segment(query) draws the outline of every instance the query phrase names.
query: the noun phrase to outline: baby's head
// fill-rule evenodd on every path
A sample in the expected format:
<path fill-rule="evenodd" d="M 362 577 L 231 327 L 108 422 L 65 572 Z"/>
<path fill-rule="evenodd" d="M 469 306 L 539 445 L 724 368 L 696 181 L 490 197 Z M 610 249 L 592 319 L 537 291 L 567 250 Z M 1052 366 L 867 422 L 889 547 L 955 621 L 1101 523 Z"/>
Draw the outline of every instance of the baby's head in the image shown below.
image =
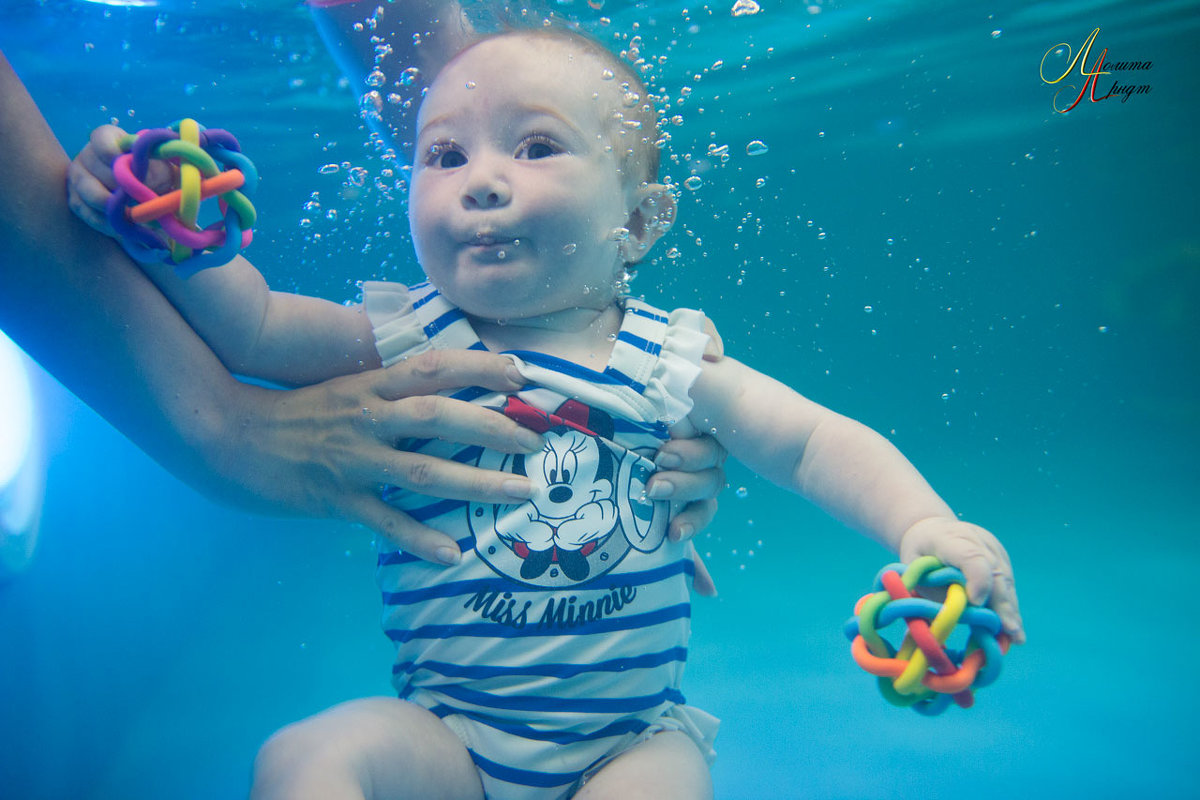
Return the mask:
<path fill-rule="evenodd" d="M 641 259 L 672 222 L 675 204 L 668 189 L 657 182 L 659 136 L 653 103 L 636 73 L 598 43 L 569 31 L 548 29 L 507 32 L 479 40 L 454 57 L 431 84 L 419 112 L 409 216 L 418 258 L 429 277 L 449 299 L 471 315 L 509 320 L 572 308 L 603 308 L 614 300 L 623 269 Z"/>

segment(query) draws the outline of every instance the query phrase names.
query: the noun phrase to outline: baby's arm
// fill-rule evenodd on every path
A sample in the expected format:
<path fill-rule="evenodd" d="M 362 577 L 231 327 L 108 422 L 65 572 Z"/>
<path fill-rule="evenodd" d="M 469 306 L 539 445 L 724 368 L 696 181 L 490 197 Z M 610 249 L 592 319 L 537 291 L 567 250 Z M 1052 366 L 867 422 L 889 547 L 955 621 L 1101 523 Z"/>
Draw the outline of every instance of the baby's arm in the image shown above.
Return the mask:
<path fill-rule="evenodd" d="M 920 555 L 932 555 L 963 570 L 971 602 L 989 603 L 1000 616 L 1006 630 L 1019 642 L 1024 639 L 1008 555 L 995 537 L 982 528 L 959 520 L 907 459 L 891 443 L 870 428 L 808 400 L 781 383 L 728 357 L 716 363 L 706 363 L 691 393 L 695 404 L 690 420 L 702 430 L 712 430 L 730 454 L 767 479 L 804 496 L 841 521 L 879 541 L 908 562 Z"/>
<path fill-rule="evenodd" d="M 232 372 L 291 385 L 306 385 L 334 377 L 380 366 L 369 322 L 360 307 L 349 307 L 321 299 L 270 291 L 261 273 L 239 255 L 227 266 L 204 270 L 185 280 L 166 264 L 154 263 L 142 265 L 144 271 Z M 110 165 L 120 152 L 117 143 L 124 132 L 112 125 L 96 128 L 87 147 L 79 154 L 69 169 L 68 189 L 72 209 L 94 228 L 113 234 L 100 212 L 114 185 Z M 164 180 L 162 174 L 147 176 L 151 180 Z"/>
<path fill-rule="evenodd" d="M 240 255 L 227 265 L 202 271 L 187 279 L 180 278 L 171 267 L 161 264 L 142 265 L 147 274 L 232 372 L 293 386 L 304 385 L 381 366 L 370 324 L 360 305 L 346 306 L 318 298 L 271 291 L 261 273 Z"/>

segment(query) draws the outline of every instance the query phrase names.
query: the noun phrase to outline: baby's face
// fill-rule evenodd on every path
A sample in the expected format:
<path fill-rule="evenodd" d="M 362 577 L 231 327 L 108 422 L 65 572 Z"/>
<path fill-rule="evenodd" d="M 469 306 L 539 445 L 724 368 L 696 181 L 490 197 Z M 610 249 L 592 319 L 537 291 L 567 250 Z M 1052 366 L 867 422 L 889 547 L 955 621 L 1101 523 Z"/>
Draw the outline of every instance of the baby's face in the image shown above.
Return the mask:
<path fill-rule="evenodd" d="M 512 35 L 484 41 L 458 56 L 439 74 L 421 105 L 410 197 L 410 223 L 417 256 L 428 277 L 451 301 L 472 316 L 498 320 L 518 320 L 578 307 L 602 309 L 614 300 L 616 278 L 624 264 L 613 231 L 624 227 L 638 195 L 621 177 L 619 156 L 613 152 L 614 113 L 622 95 L 618 80 L 605 79 L 603 63 L 559 40 Z"/>

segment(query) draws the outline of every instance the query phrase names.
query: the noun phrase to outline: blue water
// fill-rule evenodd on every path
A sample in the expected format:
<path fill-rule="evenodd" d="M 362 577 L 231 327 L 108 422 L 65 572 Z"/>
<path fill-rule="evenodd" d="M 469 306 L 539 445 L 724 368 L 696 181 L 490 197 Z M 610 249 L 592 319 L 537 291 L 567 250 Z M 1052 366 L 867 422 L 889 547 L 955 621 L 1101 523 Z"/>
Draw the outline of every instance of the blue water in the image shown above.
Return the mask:
<path fill-rule="evenodd" d="M 1200 440 L 1200 210 L 1196 201 L 1200 10 L 1194 2 L 1009 3 L 761 0 L 760 14 L 731 17 L 732 0 L 698 7 L 671 1 L 589 7 L 580 1 L 555 4 L 602 36 L 639 29 L 647 52 L 668 57 L 655 78 L 676 97 L 689 85 L 665 170 L 678 184 L 695 174 L 700 188 L 682 190 L 681 223 L 635 284 L 655 302 L 704 307 L 722 331 L 728 351 L 892 437 L 960 513 L 998 533 L 1014 559 L 1030 643 L 1007 656 L 1000 679 L 972 707 L 929 720 L 887 705 L 850 659 L 840 625 L 888 554 L 734 465 L 719 519 L 701 541 L 722 595 L 696 604 L 687 698 L 724 719 L 714 773 L 718 798 L 1200 797 L 1192 754 L 1198 697 L 1192 584 L 1199 566 L 1195 453 Z M 256 746 L 278 726 L 350 697 L 388 692 L 390 645 L 378 632 L 369 535 L 344 524 L 266 519 L 212 505 L 168 475 L 49 379 L 39 375 L 50 463 L 41 548 L 30 571 L 0 589 L 0 796 L 7 798 L 213 798 L 242 796 Z M 188 115 L 235 131 L 264 176 L 253 259 L 276 285 L 347 300 L 361 278 L 413 279 L 401 204 L 371 186 L 379 170 L 346 88 L 301 9 L 292 3 L 163 2 L 153 9 L 7 0 L 0 11 L 0 44 L 70 151 L 110 116 L 135 129 Z M 1152 60 L 1152 69 L 1115 76 L 1153 91 L 1055 113 L 1037 65 L 1059 41 L 1078 49 L 1095 27 L 1109 60 Z M 363 190 L 320 167 L 345 161 L 368 170 Z M 767 143 L 767 154 L 748 155 L 751 140 Z"/>

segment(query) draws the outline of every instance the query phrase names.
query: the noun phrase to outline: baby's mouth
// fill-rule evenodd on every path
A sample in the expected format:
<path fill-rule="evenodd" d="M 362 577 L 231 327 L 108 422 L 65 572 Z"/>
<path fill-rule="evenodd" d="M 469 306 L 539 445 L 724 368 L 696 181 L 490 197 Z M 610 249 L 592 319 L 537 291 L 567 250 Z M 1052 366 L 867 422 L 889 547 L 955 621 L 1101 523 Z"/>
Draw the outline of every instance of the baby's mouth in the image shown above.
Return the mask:
<path fill-rule="evenodd" d="M 505 245 L 510 246 L 516 246 L 520 244 L 520 240 L 515 237 L 489 232 L 478 232 L 465 243 L 474 246 L 488 247 Z"/>

